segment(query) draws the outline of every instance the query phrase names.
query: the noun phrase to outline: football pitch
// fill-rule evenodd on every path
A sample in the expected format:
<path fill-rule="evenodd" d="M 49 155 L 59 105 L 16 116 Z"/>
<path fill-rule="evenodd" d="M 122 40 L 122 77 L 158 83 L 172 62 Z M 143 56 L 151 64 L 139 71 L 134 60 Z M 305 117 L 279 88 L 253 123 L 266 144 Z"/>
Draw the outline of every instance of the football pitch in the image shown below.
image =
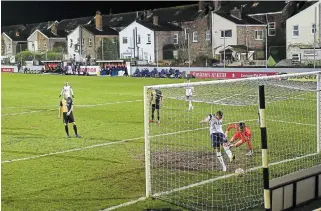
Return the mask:
<path fill-rule="evenodd" d="M 178 208 L 164 201 L 179 202 L 186 195 L 186 200 L 194 200 L 189 192 L 194 192 L 194 196 L 204 201 L 215 190 L 218 197 L 218 206 L 228 206 L 230 210 L 242 203 L 262 203 L 263 187 L 261 174 L 255 168 L 261 165 L 259 128 L 257 122 L 257 106 L 248 106 L 242 113 L 239 107 L 228 105 L 213 108 L 202 99 L 194 103 L 195 108 L 193 112 L 187 112 L 188 104 L 179 98 L 184 96 L 184 92 L 164 93 L 165 101 L 160 124 L 151 124 L 151 147 L 153 183 L 153 191 L 163 197 L 161 193 L 213 178 L 231 174 L 232 172 L 222 173 L 219 169 L 208 172 L 208 163 L 216 162 L 210 146 L 207 129 L 202 129 L 198 122 L 213 109 L 221 108 L 226 113 L 237 113 L 226 118 L 224 122 L 229 123 L 245 119 L 254 132 L 253 146 L 257 153 L 251 158 L 243 157 L 244 161 L 237 164 L 246 169 L 254 169 L 248 173 L 249 177 L 224 179 L 209 191 L 207 186 L 198 186 L 181 191 L 181 198 L 177 199 L 177 191 L 168 193 L 162 200 L 141 200 L 145 193 L 143 92 L 143 85 L 178 83 L 185 81 L 181 79 L 171 79 L 88 77 L 40 75 L 2 74 L 1 142 L 1 168 L 2 210 L 10 211 L 23 210 L 33 211 L 38 210 L 55 211 L 59 210 L 96 211 L 138 200 L 137 203 L 116 210 L 142 210 L 146 208 Z M 271 167 L 271 179 L 321 163 L 321 155 L 316 153 L 316 138 L 315 93 L 308 92 L 298 97 L 285 99 L 284 103 L 271 104 L 269 115 L 270 131 L 275 131 L 269 136 L 270 162 L 276 164 Z M 59 94 L 63 85 L 68 80 L 75 93 L 75 104 L 74 115 L 81 138 L 66 139 L 63 123 L 58 117 Z M 254 193 L 241 201 L 233 200 L 247 188 Z M 221 205 L 223 195 L 217 192 L 229 190 L 228 205 Z M 234 152 L 241 157 L 246 151 L 245 144 Z M 177 162 L 173 163 L 162 163 L 162 156 Z M 73 135 L 72 125 L 69 125 L 69 133 Z M 208 194 L 198 194 L 206 189 Z M 195 159 L 204 162 L 201 166 Z M 166 100 L 166 95 L 173 97 Z M 292 105 L 291 110 L 286 106 Z M 244 186 L 249 182 L 251 186 Z M 195 174 L 195 169 L 200 170 Z"/>

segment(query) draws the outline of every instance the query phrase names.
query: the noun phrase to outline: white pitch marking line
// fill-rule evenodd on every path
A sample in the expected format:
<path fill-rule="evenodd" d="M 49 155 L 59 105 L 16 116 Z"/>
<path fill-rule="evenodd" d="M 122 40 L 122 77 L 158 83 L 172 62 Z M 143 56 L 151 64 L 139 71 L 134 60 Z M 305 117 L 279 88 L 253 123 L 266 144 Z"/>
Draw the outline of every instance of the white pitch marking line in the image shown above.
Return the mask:
<path fill-rule="evenodd" d="M 82 150 L 87 149 L 104 146 L 121 143 L 134 140 L 138 140 L 143 138 L 145 137 L 139 137 L 137 138 L 125 139 L 120 141 L 110 142 L 101 144 L 97 144 L 89 146 L 77 148 L 72 149 L 63 151 L 56 152 L 34 156 L 22 158 L 15 159 L 3 161 L 0 163 L 9 163 L 19 161 L 34 159 L 42 157 L 44 157 L 61 154 L 78 151 Z"/>
<path fill-rule="evenodd" d="M 66 153 L 78 151 L 92 148 L 104 146 L 121 143 L 134 140 L 144 139 L 143 135 L 142 137 L 139 137 L 122 140 L 118 141 L 105 143 L 88 146 L 86 147 L 76 148 L 68 150 L 50 153 L 40 155 L 36 156 L 27 157 L 23 158 L 19 158 L 11 160 L 2 161 L 1 163 L 8 163 L 33 159 L 49 156 Z M 149 137 L 151 138 L 163 136 L 165 136 L 177 134 L 189 132 L 201 130 L 208 129 L 208 127 L 200 127 L 202 128 L 197 128 L 193 129 L 180 131 L 162 134 L 159 134 L 151 136 Z M 294 122 L 290 122 L 279 120 L 267 120 L 270 121 L 276 121 L 292 124 L 300 124 L 310 126 L 314 126 L 316 125 L 310 124 L 306 124 Z M 245 120 L 245 122 L 257 121 L 259 119 L 251 119 L 249 120 Z M 233 122 L 224 124 L 223 125 L 233 124 L 238 122 Z"/>
<path fill-rule="evenodd" d="M 180 191 L 194 187 L 195 187 L 209 183 L 219 180 L 231 177 L 235 175 L 235 173 L 231 173 L 233 174 L 230 174 L 214 178 L 200 182 L 178 188 L 176 188 L 172 190 L 154 194 L 152 195 L 156 197 L 158 196 L 170 194 L 174 192 Z M 310 154 L 303 156 L 293 158 L 280 161 L 268 164 L 271 166 L 284 163 L 298 159 L 306 158 L 312 156 L 319 154 L 320 153 L 312 153 L 314 154 Z M 249 172 L 257 170 L 262 168 L 262 166 L 256 166 L 258 167 L 254 167 L 247 170 L 244 172 Z"/>
<path fill-rule="evenodd" d="M 152 196 L 157 197 L 162 195 L 166 195 L 170 194 L 174 192 L 183 191 L 183 190 L 195 187 L 209 183 L 214 182 L 218 180 L 229 178 L 235 175 L 235 173 L 231 173 L 233 174 L 230 174 L 207 180 L 178 188 L 173 189 L 173 190 L 157 193 L 152 195 Z M 110 211 L 119 208 L 131 205 L 140 201 L 147 199 L 146 197 L 141 197 L 141 198 L 121 204 L 120 204 L 116 206 L 110 207 L 103 210 L 101 211 Z M 319 153 L 314 153 L 312 154 L 311 154 L 299 157 L 292 158 L 277 162 L 271 163 L 268 165 L 271 166 L 288 162 L 293 161 L 299 159 L 305 158 L 316 155 Z M 254 167 L 247 170 L 244 172 L 249 172 L 257 170 L 262 168 L 262 166 L 256 166 L 258 167 Z"/>
<path fill-rule="evenodd" d="M 100 211 L 109 211 L 123 207 L 131 205 L 137 203 L 137 202 L 146 200 L 146 197 L 140 197 L 142 198 L 138 198 L 138 199 L 123 203 L 124 204 L 120 204 L 112 207 L 107 208 L 103 210 Z"/>
<path fill-rule="evenodd" d="M 8 163 L 33 159 L 50 156 L 54 155 L 61 154 L 78 151 L 92 148 L 105 146 L 115 144 L 117 144 L 129 141 L 135 140 L 144 139 L 143 135 L 142 137 L 139 137 L 122 140 L 118 141 L 105 143 L 92 145 L 90 146 L 78 148 L 62 151 L 49 153 L 36 156 L 27 157 L 23 158 L 19 158 L 11 160 L 2 161 L 1 163 Z M 177 134 L 189 132 L 201 130 L 208 129 L 208 127 L 200 127 L 202 128 L 197 128 L 193 129 L 180 131 L 163 134 L 159 134 L 151 136 L 149 137 L 151 138 L 163 136 L 165 136 Z M 279 120 L 269 120 L 272 121 L 278 121 L 291 124 L 304 124 L 302 123 L 290 122 Z M 249 120 L 245 120 L 245 122 L 257 121 L 259 119 L 251 119 Z M 222 124 L 225 125 L 232 124 L 238 122 L 230 122 L 232 123 Z M 306 125 L 311 126 L 316 126 L 311 124 L 306 124 Z"/>
<path fill-rule="evenodd" d="M 99 104 L 83 105 L 75 105 L 75 108 L 80 107 L 92 107 L 99 106 L 110 105 L 117 104 L 126 103 L 141 102 L 143 100 L 134 100 L 132 101 L 126 101 L 112 102 Z M 50 111 L 54 111 L 56 109 L 51 109 L 47 110 L 33 111 L 20 112 L 20 113 L 3 114 L 0 116 L 11 116 L 27 114 L 34 113 Z M 48 107 L 58 107 L 58 105 L 56 106 L 45 106 Z"/>
<path fill-rule="evenodd" d="M 293 122 L 285 121 L 281 120 L 267 119 L 267 121 L 279 122 L 291 124 L 303 125 L 308 126 L 316 126 L 316 124 L 309 124 L 305 123 Z"/>
<path fill-rule="evenodd" d="M 56 152 L 49 153 L 36 156 L 27 157 L 23 158 L 19 158 L 15 159 L 2 161 L 1 163 L 9 163 L 19 161 L 21 161 L 33 159 L 50 156 L 54 155 L 61 154 L 78 151 L 92 148 L 115 144 L 121 143 L 134 140 L 144 139 L 144 136 L 140 137 L 139 137 L 122 140 L 118 141 L 110 142 L 99 144 L 97 144 L 85 147 L 75 148 L 73 149 Z M 199 130 L 208 129 L 208 127 L 201 127 L 203 128 L 199 128 L 188 130 L 179 131 L 170 133 L 154 135 L 155 136 L 150 136 L 151 138 L 155 137 L 172 135 L 182 133 L 190 132 Z M 253 120 L 246 120 L 249 121 L 255 121 Z M 232 123 L 227 123 L 230 124 Z M 223 124 L 226 125 L 228 124 Z"/>

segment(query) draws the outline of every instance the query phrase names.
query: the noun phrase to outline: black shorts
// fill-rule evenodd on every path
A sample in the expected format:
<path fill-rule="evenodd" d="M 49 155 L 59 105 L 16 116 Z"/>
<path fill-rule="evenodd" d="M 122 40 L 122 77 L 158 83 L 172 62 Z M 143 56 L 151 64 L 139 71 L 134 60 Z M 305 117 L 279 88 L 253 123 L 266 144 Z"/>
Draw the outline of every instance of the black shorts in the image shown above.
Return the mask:
<path fill-rule="evenodd" d="M 154 104 L 152 104 L 152 109 L 160 109 L 160 104 L 158 103 Z"/>
<path fill-rule="evenodd" d="M 71 123 L 75 122 L 72 111 L 68 117 L 67 114 L 68 113 L 63 113 L 63 123 L 68 124 L 66 123 Z"/>

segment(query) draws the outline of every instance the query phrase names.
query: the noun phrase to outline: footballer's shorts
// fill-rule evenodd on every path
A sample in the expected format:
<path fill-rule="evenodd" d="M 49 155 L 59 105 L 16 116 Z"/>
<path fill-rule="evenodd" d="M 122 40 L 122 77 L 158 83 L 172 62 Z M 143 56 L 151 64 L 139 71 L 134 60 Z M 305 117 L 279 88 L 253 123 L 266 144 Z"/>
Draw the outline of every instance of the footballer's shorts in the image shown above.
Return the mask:
<path fill-rule="evenodd" d="M 66 112 L 64 112 L 63 115 L 63 123 L 65 123 L 66 124 L 75 122 L 72 111 L 68 117 Z"/>
<path fill-rule="evenodd" d="M 192 95 L 186 95 L 186 100 L 191 100 L 192 99 Z"/>
<path fill-rule="evenodd" d="M 227 141 L 224 134 L 222 133 L 212 133 L 211 136 L 212 146 L 215 148 L 220 147 L 223 143 L 227 143 Z"/>
<path fill-rule="evenodd" d="M 152 109 L 160 109 L 160 104 L 158 103 L 154 104 L 152 104 Z"/>

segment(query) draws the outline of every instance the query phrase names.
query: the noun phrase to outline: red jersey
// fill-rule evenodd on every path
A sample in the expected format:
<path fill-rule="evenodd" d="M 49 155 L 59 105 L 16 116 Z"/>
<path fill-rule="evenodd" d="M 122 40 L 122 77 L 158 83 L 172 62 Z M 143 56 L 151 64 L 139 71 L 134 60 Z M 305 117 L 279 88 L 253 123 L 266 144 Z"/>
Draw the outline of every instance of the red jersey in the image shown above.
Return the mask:
<path fill-rule="evenodd" d="M 239 129 L 239 124 L 232 124 L 228 126 L 227 131 L 231 130 L 233 128 L 237 130 L 234 135 L 233 134 L 234 139 L 242 139 L 240 140 L 245 141 L 251 138 L 251 134 L 252 135 L 250 130 L 246 125 L 242 133 Z"/>

